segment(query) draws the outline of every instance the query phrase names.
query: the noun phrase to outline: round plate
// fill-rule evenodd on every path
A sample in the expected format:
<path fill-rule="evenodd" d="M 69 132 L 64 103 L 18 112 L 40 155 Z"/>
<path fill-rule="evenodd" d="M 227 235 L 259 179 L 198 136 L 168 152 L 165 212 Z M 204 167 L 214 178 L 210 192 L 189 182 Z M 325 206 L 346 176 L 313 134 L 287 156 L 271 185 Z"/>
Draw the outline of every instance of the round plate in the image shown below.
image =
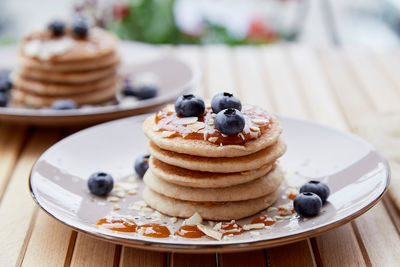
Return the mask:
<path fill-rule="evenodd" d="M 0 120 L 39 125 L 57 126 L 66 125 L 72 125 L 93 124 L 113 119 L 149 112 L 154 110 L 164 104 L 175 99 L 184 92 L 193 88 L 197 83 L 199 79 L 199 71 L 194 69 L 191 65 L 175 57 L 169 56 L 161 50 L 148 45 L 131 42 L 121 42 L 119 49 L 122 60 L 122 70 L 130 75 L 134 76 L 141 73 L 150 72 L 157 76 L 159 81 L 159 89 L 158 96 L 154 98 L 140 101 L 127 105 L 120 105 L 95 106 L 88 108 L 82 108 L 74 110 L 61 110 L 0 107 Z M 4 47 L 0 49 L 0 57 L 2 60 L 0 63 L 0 69 L 14 69 L 17 65 L 17 47 Z"/>
<path fill-rule="evenodd" d="M 303 219 L 294 213 L 289 219 L 279 221 L 267 229 L 259 230 L 257 235 L 248 231 L 229 240 L 216 241 L 206 237 L 198 239 L 187 239 L 175 236 L 163 239 L 149 238 L 133 233 L 125 233 L 107 230 L 96 226 L 96 222 L 107 215 L 130 215 L 142 222 L 157 220 L 151 212 L 137 211 L 128 208 L 136 201 L 141 200 L 142 182 L 138 177 L 137 195 L 124 197 L 119 202 L 120 210 L 112 210 L 115 203 L 107 202 L 105 198 L 91 196 L 87 188 L 87 177 L 92 173 L 100 170 L 113 174 L 116 184 L 133 178 L 133 163 L 136 157 L 145 153 L 147 140 L 142 131 L 142 123 L 147 115 L 130 118 L 122 119 L 92 127 L 65 138 L 50 148 L 41 156 L 33 167 L 30 179 L 30 188 L 34 199 L 40 207 L 53 217 L 76 230 L 116 243 L 155 250 L 189 252 L 196 253 L 253 249 L 280 245 L 311 237 L 344 224 L 370 209 L 382 196 L 388 185 L 390 172 L 386 160 L 370 145 L 355 135 L 338 131 L 309 122 L 279 116 L 284 129 L 283 137 L 288 145 L 288 149 L 280 163 L 286 174 L 286 181 L 282 188 L 281 196 L 275 206 L 292 202 L 287 196 L 286 186 L 301 185 L 306 179 L 321 180 L 329 185 L 331 193 L 327 203 L 323 207 L 320 214 L 313 218 Z M 167 216 L 158 222 L 166 224 L 172 232 L 176 231 L 182 223 L 182 219 L 172 224 L 171 219 Z M 247 224 L 255 217 L 265 212 L 237 221 L 240 225 Z"/>

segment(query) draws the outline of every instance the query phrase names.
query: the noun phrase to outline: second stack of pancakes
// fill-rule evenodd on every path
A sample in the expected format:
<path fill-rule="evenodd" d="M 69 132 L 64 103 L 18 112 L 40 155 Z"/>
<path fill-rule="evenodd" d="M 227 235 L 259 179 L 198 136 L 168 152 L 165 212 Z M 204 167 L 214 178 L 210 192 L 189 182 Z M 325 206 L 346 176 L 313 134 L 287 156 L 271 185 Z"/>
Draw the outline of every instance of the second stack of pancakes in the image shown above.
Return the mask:
<path fill-rule="evenodd" d="M 110 33 L 98 28 L 94 28 L 89 31 L 87 38 L 76 38 L 67 33 L 59 37 L 54 37 L 46 31 L 33 33 L 23 39 L 19 53 L 19 68 L 14 77 L 13 101 L 15 105 L 22 105 L 32 107 L 49 107 L 55 100 L 68 99 L 72 100 L 78 105 L 102 103 L 114 98 L 116 92 L 120 83 L 117 71 L 120 59 L 117 49 L 117 38 Z"/>
<path fill-rule="evenodd" d="M 245 129 L 237 136 L 226 136 L 218 132 L 213 124 L 214 115 L 211 108 L 207 107 L 203 117 L 178 118 L 172 106 L 168 106 L 145 121 L 143 128 L 145 133 L 151 140 L 148 147 L 150 154 L 149 168 L 144 177 L 146 186 L 143 197 L 149 206 L 167 215 L 186 218 L 197 212 L 205 219 L 212 220 L 230 220 L 243 218 L 257 213 L 269 207 L 276 201 L 280 194 L 280 186 L 283 180 L 283 174 L 277 163 L 277 159 L 285 153 L 286 145 L 280 137 L 282 131 L 278 120 L 260 108 L 253 106 L 245 105 L 242 111 L 246 121 Z"/>

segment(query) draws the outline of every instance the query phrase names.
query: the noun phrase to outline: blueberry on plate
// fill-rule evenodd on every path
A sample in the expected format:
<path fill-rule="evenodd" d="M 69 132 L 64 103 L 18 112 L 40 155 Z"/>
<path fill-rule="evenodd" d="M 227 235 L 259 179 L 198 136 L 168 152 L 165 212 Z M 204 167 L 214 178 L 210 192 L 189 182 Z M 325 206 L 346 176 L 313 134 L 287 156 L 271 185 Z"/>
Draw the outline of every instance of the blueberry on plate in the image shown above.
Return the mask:
<path fill-rule="evenodd" d="M 300 189 L 300 193 L 305 192 L 311 192 L 318 195 L 320 197 L 323 204 L 325 203 L 330 193 L 330 191 L 329 187 L 325 184 L 321 182 L 317 181 L 309 181 L 309 182 L 303 185 Z"/>
<path fill-rule="evenodd" d="M 59 20 L 55 20 L 50 23 L 49 22 L 47 29 L 51 32 L 53 36 L 62 36 L 65 32 L 65 23 L 63 21 Z"/>
<path fill-rule="evenodd" d="M 7 93 L 1 92 L 0 93 L 0 107 L 6 107 L 9 99 L 8 100 L 8 96 Z"/>
<path fill-rule="evenodd" d="M 192 94 L 181 95 L 176 101 L 175 104 L 175 110 L 177 114 L 183 117 L 197 117 L 203 114 L 205 110 L 205 104 L 203 100 L 199 97 Z"/>
<path fill-rule="evenodd" d="M 143 177 L 149 167 L 149 162 L 150 155 L 146 154 L 147 155 L 142 155 L 138 157 L 135 161 L 134 168 L 137 174 L 140 178 L 144 178 Z"/>
<path fill-rule="evenodd" d="M 74 36 L 80 38 L 84 38 L 88 35 L 89 27 L 87 22 L 86 19 L 80 16 L 74 18 L 71 25 L 72 31 Z"/>
<path fill-rule="evenodd" d="M 113 183 L 113 178 L 110 174 L 103 172 L 98 172 L 91 174 L 88 180 L 88 187 L 91 193 L 98 196 L 103 196 L 108 194 L 113 189 L 114 181 Z"/>
<path fill-rule="evenodd" d="M 76 109 L 77 108 L 77 104 L 72 100 L 67 99 L 63 100 L 57 100 L 52 103 L 51 108 L 51 109 L 60 110 Z"/>
<path fill-rule="evenodd" d="M 240 111 L 233 108 L 229 108 L 223 110 L 218 113 L 214 120 L 215 127 L 223 134 L 230 135 L 234 135 L 240 133 L 244 128 L 245 124 L 245 120 L 243 115 Z"/>
<path fill-rule="evenodd" d="M 144 86 L 140 88 L 136 89 L 131 86 L 130 84 L 126 84 L 123 89 L 123 91 L 122 91 L 125 96 L 134 96 L 138 98 L 139 100 L 143 100 L 152 98 L 156 96 L 158 92 L 158 90 L 156 87 L 152 86 Z"/>
<path fill-rule="evenodd" d="M 11 80 L 7 74 L 5 73 L 0 73 L 0 92 L 7 92 L 12 89 L 12 84 Z"/>
<path fill-rule="evenodd" d="M 317 215 L 320 211 L 322 204 L 321 198 L 317 195 L 311 192 L 301 192 L 294 200 L 293 205 L 296 212 L 300 215 L 304 217 L 311 217 Z"/>
<path fill-rule="evenodd" d="M 217 113 L 224 109 L 231 108 L 237 109 L 237 110 L 241 111 L 242 106 L 240 100 L 232 94 L 231 93 L 223 92 L 225 93 L 220 93 L 214 96 L 211 102 L 211 106 L 214 113 Z"/>

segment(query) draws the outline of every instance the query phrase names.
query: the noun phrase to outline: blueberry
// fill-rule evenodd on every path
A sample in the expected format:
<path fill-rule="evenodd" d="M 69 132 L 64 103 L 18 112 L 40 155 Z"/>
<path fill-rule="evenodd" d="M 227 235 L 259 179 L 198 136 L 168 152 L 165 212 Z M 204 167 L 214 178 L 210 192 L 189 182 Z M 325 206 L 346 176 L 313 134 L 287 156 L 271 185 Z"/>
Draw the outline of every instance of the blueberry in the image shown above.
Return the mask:
<path fill-rule="evenodd" d="M 322 202 L 320 197 L 317 195 L 311 192 L 304 192 L 302 193 L 301 193 L 295 198 L 293 203 L 295 211 L 300 215 L 306 217 L 310 217 L 314 216 L 318 214 L 322 206 Z"/>
<path fill-rule="evenodd" d="M 57 100 L 52 103 L 51 108 L 51 109 L 60 110 L 76 109 L 77 107 L 76 103 L 72 100 L 67 99 L 63 100 L 65 99 L 61 100 Z"/>
<path fill-rule="evenodd" d="M 234 108 L 240 111 L 241 111 L 242 105 L 241 106 L 241 101 L 230 93 L 224 92 L 225 93 L 220 93 L 214 96 L 211 102 L 211 106 L 214 113 L 217 113 L 224 109 L 230 108 Z"/>
<path fill-rule="evenodd" d="M 135 161 L 134 167 L 137 174 L 140 178 L 144 178 L 143 177 L 149 167 L 149 163 L 148 161 L 150 157 L 150 155 L 146 154 L 148 155 L 142 155 L 138 157 Z"/>
<path fill-rule="evenodd" d="M 73 21 L 71 26 L 72 28 L 73 35 L 79 38 L 83 38 L 87 36 L 88 34 L 89 28 L 86 19 L 85 19 L 82 17 L 76 17 Z"/>
<path fill-rule="evenodd" d="M 7 76 L 3 75 L 5 76 L 0 76 L 0 92 L 8 92 L 12 87 L 12 83 L 8 76 Z"/>
<path fill-rule="evenodd" d="M 62 36 L 64 34 L 65 30 L 65 23 L 63 21 L 57 20 L 55 20 L 50 23 L 49 22 L 47 29 L 51 32 L 53 36 Z"/>
<path fill-rule="evenodd" d="M 203 100 L 199 97 L 192 94 L 181 95 L 176 101 L 175 104 L 175 110 L 178 115 L 185 117 L 193 117 L 193 116 L 197 117 L 203 114 L 205 110 L 205 105 Z"/>
<path fill-rule="evenodd" d="M 5 93 L 4 92 L 0 92 L 0 107 L 6 107 L 9 99 L 8 100 L 8 95 Z"/>
<path fill-rule="evenodd" d="M 309 181 L 309 182 L 305 184 L 300 188 L 300 192 L 311 192 L 318 195 L 321 199 L 323 204 L 325 203 L 330 193 L 330 191 L 329 187 L 325 184 L 321 182 L 317 181 Z"/>
<path fill-rule="evenodd" d="M 88 187 L 91 193 L 95 195 L 102 196 L 107 195 L 113 188 L 113 178 L 110 174 L 103 172 L 97 172 L 90 175 L 88 182 Z"/>
<path fill-rule="evenodd" d="M 244 128 L 245 124 L 245 120 L 243 115 L 240 111 L 233 108 L 229 108 L 223 110 L 218 113 L 214 120 L 215 127 L 223 134 L 230 135 L 234 135 L 240 133 Z"/>
<path fill-rule="evenodd" d="M 134 96 L 141 100 L 152 98 L 156 96 L 158 92 L 158 90 L 156 87 L 150 86 L 144 86 L 138 89 L 134 89 L 131 85 L 127 84 L 126 84 L 123 89 L 123 94 L 126 96 Z"/>

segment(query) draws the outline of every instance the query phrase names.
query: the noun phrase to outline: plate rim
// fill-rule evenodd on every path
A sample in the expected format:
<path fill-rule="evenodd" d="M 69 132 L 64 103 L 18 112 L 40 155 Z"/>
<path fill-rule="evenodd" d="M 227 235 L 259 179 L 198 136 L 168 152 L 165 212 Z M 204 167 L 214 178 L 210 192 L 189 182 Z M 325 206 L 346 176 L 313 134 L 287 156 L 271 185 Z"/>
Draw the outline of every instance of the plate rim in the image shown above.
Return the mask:
<path fill-rule="evenodd" d="M 34 201 L 46 214 L 67 226 L 80 233 L 87 234 L 97 239 L 104 240 L 116 244 L 155 251 L 189 253 L 220 253 L 246 251 L 273 247 L 291 243 L 314 237 L 318 235 L 341 226 L 353 220 L 366 212 L 376 205 L 387 191 L 391 178 L 391 171 L 390 166 L 386 158 L 371 144 L 356 134 L 338 129 L 309 120 L 296 118 L 288 116 L 276 115 L 279 119 L 290 120 L 314 126 L 321 127 L 326 130 L 330 130 L 362 143 L 370 147 L 373 152 L 381 159 L 387 174 L 385 178 L 385 185 L 383 189 L 375 199 L 359 210 L 335 222 L 314 227 L 306 231 L 290 234 L 284 237 L 277 237 L 266 240 L 251 240 L 239 243 L 231 244 L 197 244 L 177 244 L 161 242 L 155 239 L 142 240 L 117 237 L 84 229 L 79 228 L 60 219 L 48 211 L 40 204 L 33 191 L 32 182 L 33 171 L 36 166 L 42 157 L 46 153 L 59 143 L 64 142 L 70 137 L 77 135 L 97 127 L 102 127 L 125 120 L 139 120 L 154 113 L 150 113 L 114 120 L 99 124 L 79 131 L 58 141 L 43 152 L 33 165 L 29 175 L 28 183 L 30 194 Z"/>

